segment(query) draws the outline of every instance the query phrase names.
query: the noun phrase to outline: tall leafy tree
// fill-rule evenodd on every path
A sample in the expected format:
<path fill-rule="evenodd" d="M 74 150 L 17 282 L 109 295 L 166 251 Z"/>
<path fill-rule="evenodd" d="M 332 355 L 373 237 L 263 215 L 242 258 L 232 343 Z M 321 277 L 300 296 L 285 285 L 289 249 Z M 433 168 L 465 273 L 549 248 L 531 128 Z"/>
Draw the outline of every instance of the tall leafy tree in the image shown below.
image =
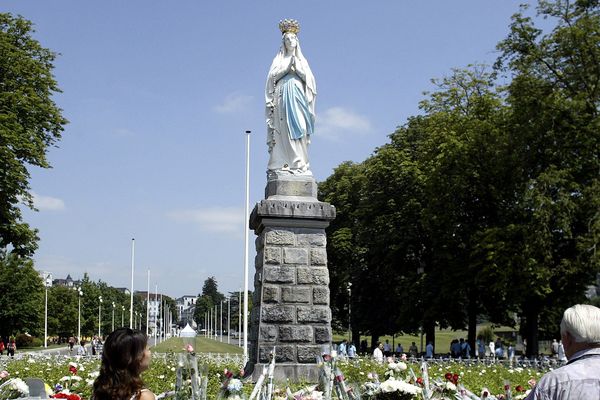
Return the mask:
<path fill-rule="evenodd" d="M 208 277 L 203 284 L 202 292 L 197 299 L 194 314 L 194 320 L 199 327 L 205 327 L 205 314 L 225 300 L 225 296 L 218 291 L 218 283 L 214 277 Z"/>
<path fill-rule="evenodd" d="M 503 247 L 494 246 L 505 254 L 511 254 L 509 272 L 516 281 L 535 283 L 515 294 L 521 309 L 523 331 L 529 344 L 528 355 L 536 354 L 539 328 L 553 329 L 556 325 L 557 307 L 583 300 L 584 287 L 591 282 L 599 268 L 596 249 L 599 241 L 600 150 L 600 5 L 598 1 L 556 1 L 539 1 L 538 15 L 555 22 L 554 29 L 545 33 L 524 10 L 514 15 L 509 36 L 498 45 L 502 53 L 497 66 L 512 79 L 508 87 L 508 101 L 511 107 L 511 133 L 514 154 L 517 159 L 513 191 L 519 194 L 511 220 L 497 236 L 503 239 Z"/>
<path fill-rule="evenodd" d="M 26 256 L 32 255 L 36 248 L 38 239 L 36 231 L 23 221 L 19 204 L 23 203 L 33 209 L 35 204 L 29 190 L 30 166 L 50 168 L 46 155 L 49 147 L 55 145 L 61 136 L 66 120 L 51 97 L 60 90 L 52 74 L 56 53 L 44 48 L 31 36 L 34 32 L 31 22 L 7 13 L 0 13 L 0 188 L 0 246 L 4 247 L 11 246 L 14 252 Z"/>
<path fill-rule="evenodd" d="M 42 278 L 34 268 L 32 260 L 1 252 L 0 253 L 0 298 L 0 337 L 5 337 L 19 333 L 29 333 L 33 335 L 43 334 L 44 312 L 44 290 Z"/>

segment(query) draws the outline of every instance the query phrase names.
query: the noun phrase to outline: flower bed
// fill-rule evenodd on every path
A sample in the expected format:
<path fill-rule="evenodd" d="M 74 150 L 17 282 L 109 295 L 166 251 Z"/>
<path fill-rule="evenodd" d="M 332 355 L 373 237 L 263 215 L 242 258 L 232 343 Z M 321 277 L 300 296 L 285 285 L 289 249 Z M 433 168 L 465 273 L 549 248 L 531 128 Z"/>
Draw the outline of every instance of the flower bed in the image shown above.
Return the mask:
<path fill-rule="evenodd" d="M 42 379 L 55 393 L 70 394 L 76 393 L 85 399 L 90 399 L 92 384 L 99 371 L 99 359 L 87 358 L 76 359 L 64 356 L 48 356 L 40 354 L 16 360 L 3 359 L 0 363 L 0 371 L 7 371 L 8 375 L 0 379 L 0 384 L 11 378 L 21 378 L 34 377 Z M 488 390 L 490 394 L 500 395 L 505 393 L 505 386 L 510 382 L 513 398 L 518 398 L 525 390 L 530 388 L 529 381 L 538 380 L 545 371 L 528 368 L 512 368 L 496 365 L 444 362 L 446 363 L 430 363 L 428 367 L 428 376 L 431 383 L 437 382 L 444 385 L 449 392 L 463 386 L 480 396 L 482 390 Z M 337 360 L 337 364 L 344 377 L 347 384 L 361 391 L 364 399 L 366 389 L 369 383 L 374 384 L 374 377 L 377 377 L 379 388 L 389 391 L 406 383 L 418 388 L 423 388 L 423 374 L 420 363 L 401 362 L 378 364 L 370 360 L 361 358 L 354 360 Z M 174 390 L 178 360 L 176 355 L 154 358 L 150 367 L 142 376 L 148 388 L 157 394 Z M 207 399 L 216 399 L 225 379 L 224 370 L 239 371 L 241 367 L 240 363 L 219 361 L 199 354 L 197 363 L 202 366 L 208 379 L 207 388 Z M 273 394 L 288 392 L 284 382 L 276 382 L 277 387 Z M 305 383 L 291 385 L 290 392 L 295 392 L 310 385 Z M 243 392 L 248 396 L 254 387 L 251 383 L 244 383 Z"/>

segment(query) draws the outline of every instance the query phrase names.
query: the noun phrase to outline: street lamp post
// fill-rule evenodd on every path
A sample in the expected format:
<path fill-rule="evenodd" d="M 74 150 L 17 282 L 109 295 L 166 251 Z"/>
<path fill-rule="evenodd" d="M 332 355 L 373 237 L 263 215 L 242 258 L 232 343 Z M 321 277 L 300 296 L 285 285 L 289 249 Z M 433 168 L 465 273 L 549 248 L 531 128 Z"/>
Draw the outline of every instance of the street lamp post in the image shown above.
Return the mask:
<path fill-rule="evenodd" d="M 45 315 L 44 334 L 44 347 L 47 348 L 47 334 L 48 306 L 48 290 L 47 279 L 44 283 L 45 289 Z"/>
<path fill-rule="evenodd" d="M 124 324 L 124 317 L 125 307 L 123 306 L 121 306 L 122 312 L 122 320 L 121 325 L 123 328 Z"/>
<path fill-rule="evenodd" d="M 81 340 L 81 298 L 83 295 L 83 293 L 80 287 L 75 288 L 75 289 L 78 293 L 78 341 L 79 343 Z"/>
<path fill-rule="evenodd" d="M 351 289 L 352 283 L 350 282 L 349 281 L 347 287 L 349 299 L 348 306 L 348 322 L 349 338 L 349 342 L 353 341 L 352 340 L 351 321 Z"/>
<path fill-rule="evenodd" d="M 103 300 L 102 301 L 102 296 L 99 296 L 99 322 L 98 333 L 98 337 L 101 338 L 101 308 Z"/>
<path fill-rule="evenodd" d="M 112 330 L 113 332 L 115 328 L 114 324 L 115 310 L 115 308 L 116 306 L 114 302 L 112 302 Z"/>

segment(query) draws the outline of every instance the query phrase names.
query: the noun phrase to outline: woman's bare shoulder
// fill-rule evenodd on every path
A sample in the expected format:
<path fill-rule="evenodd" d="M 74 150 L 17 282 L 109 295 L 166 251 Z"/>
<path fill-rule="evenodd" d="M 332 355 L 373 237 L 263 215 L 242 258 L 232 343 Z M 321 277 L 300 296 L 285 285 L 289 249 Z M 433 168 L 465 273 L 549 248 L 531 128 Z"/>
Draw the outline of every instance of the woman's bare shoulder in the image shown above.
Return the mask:
<path fill-rule="evenodd" d="M 145 389 L 141 391 L 139 398 L 139 400 L 155 400 L 156 398 L 153 392 L 149 390 Z"/>

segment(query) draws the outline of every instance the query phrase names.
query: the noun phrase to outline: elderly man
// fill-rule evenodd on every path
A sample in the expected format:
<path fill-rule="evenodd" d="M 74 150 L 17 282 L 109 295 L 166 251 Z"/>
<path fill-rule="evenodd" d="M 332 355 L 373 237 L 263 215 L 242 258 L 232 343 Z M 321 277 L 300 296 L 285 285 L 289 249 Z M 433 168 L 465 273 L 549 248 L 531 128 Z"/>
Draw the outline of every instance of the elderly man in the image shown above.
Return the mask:
<path fill-rule="evenodd" d="M 528 396 L 526 400 L 560 400 L 564 399 L 593 400 L 600 400 L 600 309 L 590 305 L 575 305 L 564 312 L 560 327 L 562 341 L 568 361 L 567 365 L 545 374 Z"/>

